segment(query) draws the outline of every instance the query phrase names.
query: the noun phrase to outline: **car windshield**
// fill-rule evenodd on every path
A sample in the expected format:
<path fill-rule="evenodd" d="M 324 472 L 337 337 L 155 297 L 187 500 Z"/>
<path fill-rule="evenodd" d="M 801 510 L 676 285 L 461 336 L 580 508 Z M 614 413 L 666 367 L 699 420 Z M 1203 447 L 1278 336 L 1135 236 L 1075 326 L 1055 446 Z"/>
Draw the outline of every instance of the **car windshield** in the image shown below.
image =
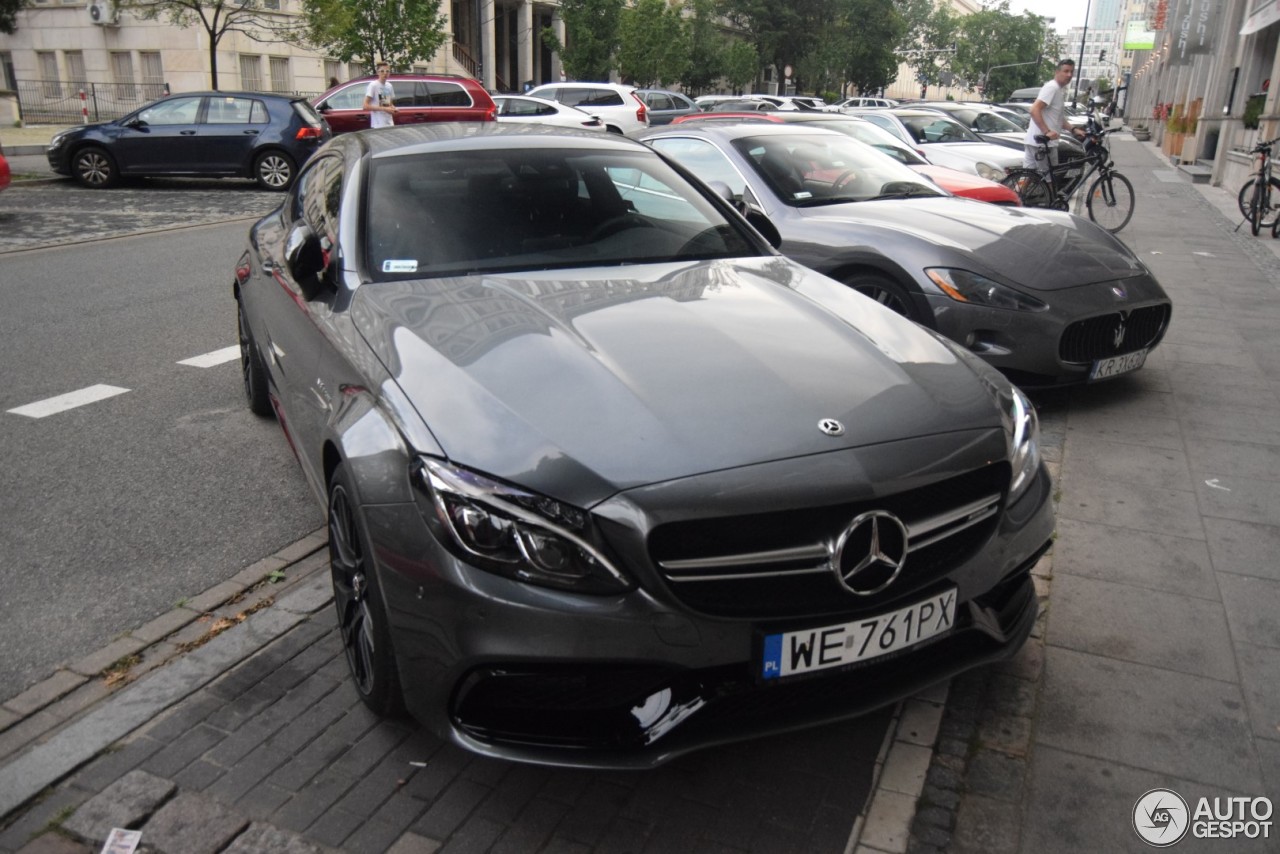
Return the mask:
<path fill-rule="evenodd" d="M 836 130 L 873 147 L 905 165 L 928 165 L 927 161 L 893 135 L 868 121 L 851 119 L 846 121 L 833 121 L 821 123 L 821 127 Z"/>
<path fill-rule="evenodd" d="M 1004 117 L 993 111 L 989 110 L 973 108 L 974 109 L 958 109 L 949 111 L 949 114 L 958 119 L 972 129 L 980 133 L 995 133 L 1016 132 L 1020 130 L 1017 126 Z"/>
<path fill-rule="evenodd" d="M 732 143 L 785 204 L 797 207 L 807 207 L 890 198 L 931 197 L 945 194 L 915 172 L 869 146 L 843 136 L 826 133 L 809 135 L 792 134 L 739 138 Z"/>
<path fill-rule="evenodd" d="M 716 206 L 652 152 L 549 149 L 537 148 L 394 154 L 374 158 L 364 220 L 365 254 L 373 281 L 502 272 L 713 259 L 758 255 L 760 251 L 740 225 L 726 219 Z"/>
<path fill-rule="evenodd" d="M 980 138 L 959 122 L 947 116 L 932 114 L 930 115 L 912 115 L 898 116 L 911 135 L 918 144 L 928 144 L 948 142 L 981 142 Z"/>

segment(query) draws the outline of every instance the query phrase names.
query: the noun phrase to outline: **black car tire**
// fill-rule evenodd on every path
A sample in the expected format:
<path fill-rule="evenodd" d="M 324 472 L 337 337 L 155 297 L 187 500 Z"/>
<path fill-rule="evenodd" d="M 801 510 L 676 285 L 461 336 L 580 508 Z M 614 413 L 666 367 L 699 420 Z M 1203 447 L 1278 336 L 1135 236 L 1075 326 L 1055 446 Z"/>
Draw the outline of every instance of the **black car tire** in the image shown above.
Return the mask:
<path fill-rule="evenodd" d="M 283 191 L 289 189 L 293 182 L 296 172 L 296 168 L 292 159 L 282 151 L 272 150 L 258 155 L 254 162 L 253 175 L 259 186 L 266 190 L 273 191 Z"/>
<path fill-rule="evenodd" d="M 266 370 L 248 327 L 241 302 L 237 298 L 238 334 L 244 388 L 250 411 L 259 416 L 272 416 L 273 412 L 268 393 L 268 380 Z"/>
<path fill-rule="evenodd" d="M 352 478 L 345 463 L 340 463 L 330 479 L 328 507 L 328 531 L 332 581 L 340 633 L 352 680 L 363 703 L 372 711 L 381 716 L 394 717 L 404 714 L 404 703 L 388 623 L 367 534 Z"/>
<path fill-rule="evenodd" d="M 82 186 L 93 189 L 104 189 L 112 187 L 118 182 L 119 174 L 115 161 L 107 151 L 97 146 L 88 146 L 77 151 L 72 158 L 72 171 L 76 179 Z"/>
<path fill-rule="evenodd" d="M 842 279 L 844 284 L 913 321 L 920 321 L 914 302 L 909 295 L 899 284 L 884 276 L 873 273 L 858 273 Z"/>

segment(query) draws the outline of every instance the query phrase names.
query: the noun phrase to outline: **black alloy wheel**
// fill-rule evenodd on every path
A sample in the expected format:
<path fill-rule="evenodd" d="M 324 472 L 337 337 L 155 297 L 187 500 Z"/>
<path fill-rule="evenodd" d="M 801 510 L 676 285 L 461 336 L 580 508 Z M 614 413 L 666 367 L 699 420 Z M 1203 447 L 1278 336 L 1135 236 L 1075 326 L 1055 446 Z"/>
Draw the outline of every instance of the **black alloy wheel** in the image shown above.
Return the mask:
<path fill-rule="evenodd" d="M 920 318 L 912 300 L 905 290 L 897 283 L 884 276 L 873 273 L 858 273 L 843 279 L 844 284 L 909 319 L 919 322 Z"/>
<path fill-rule="evenodd" d="M 244 388 L 250 411 L 259 416 L 271 416 L 273 412 L 269 396 L 267 374 L 260 355 L 249 330 L 241 301 L 237 298 L 238 337 Z"/>
<path fill-rule="evenodd" d="M 259 155 L 255 160 L 253 170 L 254 176 L 260 187 L 266 190 L 275 191 L 287 190 L 293 182 L 295 171 L 293 160 L 285 153 L 278 151 L 268 151 Z"/>
<path fill-rule="evenodd" d="M 94 145 L 78 150 L 72 159 L 72 171 L 76 179 L 82 186 L 92 189 L 104 189 L 114 186 L 118 180 L 118 171 L 115 161 L 107 151 Z"/>
<path fill-rule="evenodd" d="M 350 475 L 345 464 L 340 464 L 331 478 L 329 494 L 328 529 L 332 581 L 340 633 L 351 676 L 362 702 L 375 713 L 384 716 L 397 716 L 403 712 L 403 701 L 384 607 Z"/>

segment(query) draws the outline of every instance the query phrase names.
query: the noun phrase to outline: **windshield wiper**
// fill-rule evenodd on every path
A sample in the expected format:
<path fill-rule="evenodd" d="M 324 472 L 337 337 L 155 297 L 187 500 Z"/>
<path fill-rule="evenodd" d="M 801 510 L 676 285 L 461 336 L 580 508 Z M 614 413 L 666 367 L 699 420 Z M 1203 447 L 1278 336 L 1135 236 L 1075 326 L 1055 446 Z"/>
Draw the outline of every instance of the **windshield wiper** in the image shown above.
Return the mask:
<path fill-rule="evenodd" d="M 871 201 L 889 199 L 904 199 L 920 197 L 939 197 L 942 195 L 925 187 L 909 190 L 902 190 L 884 193 L 877 195 L 866 200 Z"/>

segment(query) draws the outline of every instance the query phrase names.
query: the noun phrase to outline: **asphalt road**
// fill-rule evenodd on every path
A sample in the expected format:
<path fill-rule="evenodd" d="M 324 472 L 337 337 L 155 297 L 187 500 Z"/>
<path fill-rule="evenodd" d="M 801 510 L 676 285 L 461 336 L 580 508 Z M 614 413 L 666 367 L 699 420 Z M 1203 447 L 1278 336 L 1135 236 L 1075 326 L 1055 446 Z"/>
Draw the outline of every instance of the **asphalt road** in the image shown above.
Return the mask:
<path fill-rule="evenodd" d="M 92 193 L 64 183 L 14 187 L 0 195 L 0 354 L 4 380 L 0 385 L 0 514 L 5 530 L 0 546 L 0 682 L 11 695 L 49 674 L 57 663 L 78 658 L 322 525 L 322 510 L 311 497 L 275 421 L 253 417 L 245 407 L 237 358 L 204 368 L 177 363 L 237 344 L 230 279 L 252 215 L 267 210 L 281 198 L 217 182 Z M 8 411 L 98 384 L 129 391 L 38 419 Z M 23 245 L 57 245 L 56 250 L 6 251 Z M 239 220 L 219 225 L 197 224 L 230 217 Z M 109 239 L 110 235 L 141 231 L 144 235 Z"/>

